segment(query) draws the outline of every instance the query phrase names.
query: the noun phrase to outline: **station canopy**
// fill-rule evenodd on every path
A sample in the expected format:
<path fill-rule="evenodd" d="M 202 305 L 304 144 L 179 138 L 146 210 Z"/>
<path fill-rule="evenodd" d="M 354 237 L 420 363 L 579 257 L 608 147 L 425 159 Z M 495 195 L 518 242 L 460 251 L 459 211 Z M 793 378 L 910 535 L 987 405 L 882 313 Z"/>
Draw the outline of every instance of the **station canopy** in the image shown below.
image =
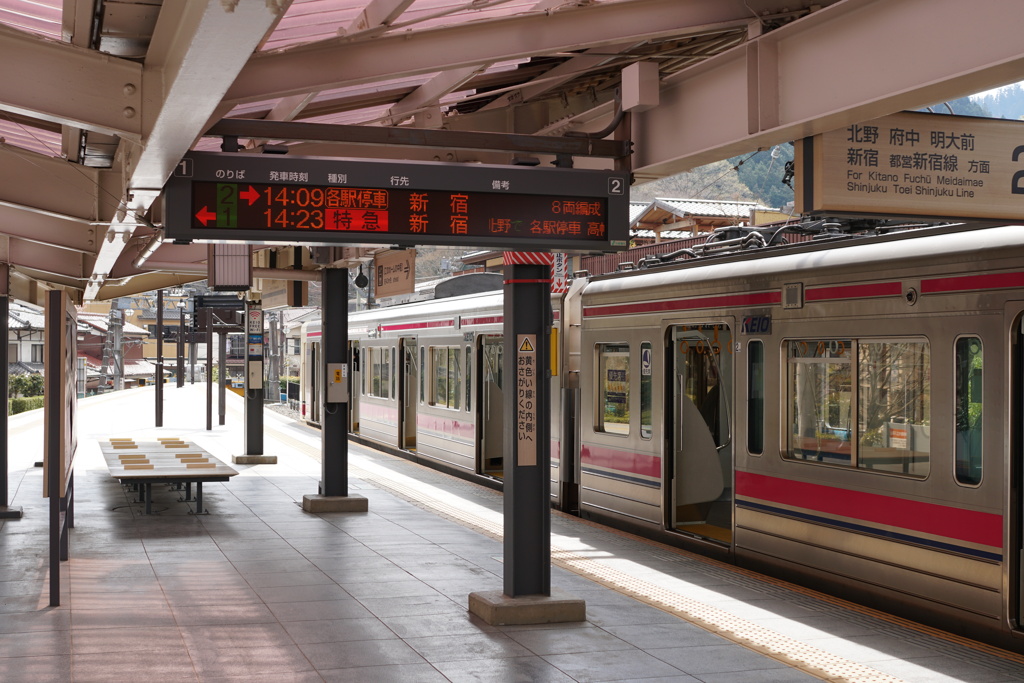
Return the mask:
<path fill-rule="evenodd" d="M 0 139 L 0 247 L 11 266 L 11 295 L 33 301 L 46 287 L 61 286 L 86 299 L 108 299 L 205 278 L 206 245 L 163 242 L 161 191 L 188 151 L 221 151 L 223 139 L 206 135 L 219 124 L 237 119 L 382 129 L 558 136 L 606 133 L 621 107 L 623 71 L 640 61 L 649 64 L 640 73 L 664 93 L 668 83 L 747 88 L 748 78 L 730 68 L 700 72 L 704 64 L 751 64 L 743 49 L 771 34 L 800 46 L 799 24 L 819 33 L 853 31 L 841 14 L 849 3 L 824 0 L 73 0 L 0 0 Z M 510 164 L 517 152 L 476 147 L 468 137 L 437 148 L 372 144 L 355 136 L 302 136 L 291 132 L 238 138 L 242 151 L 309 156 Z M 635 147 L 632 172 L 648 177 L 684 170 L 698 158 L 665 148 L 662 140 L 676 135 L 657 120 L 633 121 L 633 131 L 650 131 L 651 140 Z M 747 109 L 702 93 L 698 103 L 669 103 L 668 114 L 725 112 L 722 122 L 740 125 L 733 137 L 750 147 Z M 754 131 L 781 141 L 794 139 L 786 119 Z M 611 159 L 576 159 L 577 168 L 610 168 Z M 339 247 L 336 261 L 359 258 L 366 250 Z M 906 40 L 890 49 L 915 49 L 919 37 L 906 31 Z M 666 107 L 634 102 L 633 116 Z M 908 94 L 902 84 L 865 85 Z M 879 13 L 890 4 L 863 0 Z M 804 85 L 808 79 L 783 79 L 779 83 Z M 880 114 L 902 105 L 887 100 Z M 1005 73 L 979 83 L 1006 82 Z M 719 154 L 709 145 L 700 154 Z"/>

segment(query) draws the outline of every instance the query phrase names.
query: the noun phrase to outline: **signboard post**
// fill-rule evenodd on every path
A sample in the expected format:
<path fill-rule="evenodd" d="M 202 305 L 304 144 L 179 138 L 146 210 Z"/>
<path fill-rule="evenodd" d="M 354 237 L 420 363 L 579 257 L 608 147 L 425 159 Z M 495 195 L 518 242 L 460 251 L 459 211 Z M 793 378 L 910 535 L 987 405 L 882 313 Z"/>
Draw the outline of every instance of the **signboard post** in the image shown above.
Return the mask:
<path fill-rule="evenodd" d="M 184 157 L 164 189 L 166 238 L 176 240 L 237 241 L 253 243 L 349 244 L 382 243 L 404 246 L 439 245 L 587 252 L 617 251 L 628 247 L 628 174 L 622 172 L 569 169 L 317 158 L 193 152 Z"/>
<path fill-rule="evenodd" d="M 1024 122 L 982 118 L 910 112 L 902 112 L 802 140 L 796 143 L 795 160 L 798 168 L 795 200 L 797 210 L 803 213 L 872 214 L 891 216 L 1011 220 L 1024 220 Z"/>
<path fill-rule="evenodd" d="M 278 457 L 264 455 L 263 433 L 264 371 L 264 315 L 260 301 L 249 300 L 245 312 L 246 351 L 245 356 L 245 454 L 233 456 L 232 461 L 237 464 L 276 464 Z"/>

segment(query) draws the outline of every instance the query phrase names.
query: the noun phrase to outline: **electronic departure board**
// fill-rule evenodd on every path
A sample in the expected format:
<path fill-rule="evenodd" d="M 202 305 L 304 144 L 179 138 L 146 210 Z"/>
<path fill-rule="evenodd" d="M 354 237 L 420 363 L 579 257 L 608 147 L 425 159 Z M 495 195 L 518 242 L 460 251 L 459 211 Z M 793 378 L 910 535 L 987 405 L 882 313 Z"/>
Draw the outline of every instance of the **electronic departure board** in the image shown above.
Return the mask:
<path fill-rule="evenodd" d="M 628 246 L 628 174 L 618 172 L 489 165 L 316 158 L 220 153 L 190 153 L 182 160 L 164 189 L 165 233 L 168 240 L 241 241 L 254 243 L 450 245 L 529 251 L 616 251 Z"/>

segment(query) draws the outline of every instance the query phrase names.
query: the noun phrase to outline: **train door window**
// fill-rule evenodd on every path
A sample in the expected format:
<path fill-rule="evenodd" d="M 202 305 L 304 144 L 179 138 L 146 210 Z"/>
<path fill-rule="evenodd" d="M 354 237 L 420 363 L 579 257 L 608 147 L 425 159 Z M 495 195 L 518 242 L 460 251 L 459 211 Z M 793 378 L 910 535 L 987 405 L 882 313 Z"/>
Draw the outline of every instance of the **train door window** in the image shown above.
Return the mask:
<path fill-rule="evenodd" d="M 844 465 L 852 465 L 851 414 L 853 386 L 851 370 L 853 342 L 849 340 L 802 340 L 788 342 L 788 392 L 790 411 L 790 420 L 788 458 Z"/>
<path fill-rule="evenodd" d="M 465 387 L 465 406 L 466 410 L 471 410 L 472 406 L 472 357 L 472 352 L 471 347 L 467 346 L 465 349 L 465 361 L 463 366 L 465 369 L 465 379 L 464 383 Z"/>
<path fill-rule="evenodd" d="M 858 342 L 858 467 L 925 477 L 929 468 L 930 440 L 930 348 L 925 342 Z"/>
<path fill-rule="evenodd" d="M 968 486 L 976 486 L 980 484 L 982 475 L 983 354 L 982 341 L 977 337 L 963 337 L 956 340 L 955 347 L 955 478 L 958 483 Z"/>
<path fill-rule="evenodd" d="M 396 387 L 397 369 L 396 355 L 397 351 L 396 347 L 391 347 L 390 364 L 390 369 L 393 371 L 389 373 L 390 377 L 390 396 L 397 397 Z"/>
<path fill-rule="evenodd" d="M 367 394 L 379 398 L 388 398 L 391 385 L 390 377 L 391 373 L 389 350 L 378 347 L 367 347 L 365 351 L 367 368 L 368 372 L 366 378 Z"/>
<path fill-rule="evenodd" d="M 461 376 L 461 366 L 458 347 L 432 347 L 431 352 L 434 380 L 432 389 L 433 393 L 430 403 L 433 405 L 458 410 L 460 406 L 462 377 Z"/>
<path fill-rule="evenodd" d="M 763 453 L 764 437 L 764 404 L 765 386 L 764 347 L 763 342 L 756 340 L 748 343 L 748 402 L 747 425 L 747 449 L 749 453 L 759 455 Z"/>
<path fill-rule="evenodd" d="M 652 390 L 653 368 L 653 348 L 651 342 L 642 342 L 640 349 L 640 409 L 641 413 L 640 428 L 640 434 L 643 439 L 651 439 L 653 432 L 653 411 Z"/>
<path fill-rule="evenodd" d="M 629 356 L 630 350 L 628 344 L 597 344 L 597 350 L 599 387 L 598 420 L 597 430 L 624 436 L 629 434 L 630 413 L 629 390 L 630 386 L 629 373 Z"/>

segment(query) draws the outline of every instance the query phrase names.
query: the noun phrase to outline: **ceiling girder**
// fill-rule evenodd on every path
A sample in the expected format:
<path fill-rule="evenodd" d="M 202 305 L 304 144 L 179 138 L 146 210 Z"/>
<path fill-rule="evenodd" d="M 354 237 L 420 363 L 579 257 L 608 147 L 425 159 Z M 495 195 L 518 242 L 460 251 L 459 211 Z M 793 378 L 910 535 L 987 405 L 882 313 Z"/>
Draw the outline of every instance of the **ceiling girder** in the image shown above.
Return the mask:
<path fill-rule="evenodd" d="M 367 31 L 371 31 L 381 26 L 386 26 L 392 24 L 415 0 L 371 0 L 344 31 L 345 36 Z"/>
<path fill-rule="evenodd" d="M 227 92 L 226 99 L 237 104 L 409 75 L 427 73 L 574 50 L 747 26 L 752 17 L 749 3 L 742 0 L 635 0 L 569 9 L 549 14 L 540 12 L 500 19 L 379 37 L 369 40 L 339 38 L 274 52 L 254 55 Z"/>
<path fill-rule="evenodd" d="M 595 140 L 573 137 L 529 136 L 466 131 L 428 130 L 413 128 L 393 128 L 237 119 L 222 119 L 205 133 L 209 136 L 226 136 L 319 142 L 350 142 L 359 144 L 404 145 L 450 149 L 496 150 L 501 151 L 619 158 L 629 154 L 629 143 L 610 140 Z"/>
<path fill-rule="evenodd" d="M 10 263 L 17 268 L 30 269 L 74 280 L 74 286 L 81 287 L 89 275 L 87 263 L 90 259 L 85 255 L 64 250 L 50 244 L 11 238 L 9 244 L 9 251 Z"/>
<path fill-rule="evenodd" d="M 45 39 L 28 33 L 0 25 L 0 109 L 59 124 L 69 125 L 137 140 L 141 136 L 142 118 L 142 67 L 137 63 L 73 45 Z"/>
<path fill-rule="evenodd" d="M 96 249 L 96 235 L 100 228 L 86 221 L 39 212 L 22 206 L 0 203 L 0 235 L 48 244 L 70 252 L 59 256 L 71 258 L 73 252 L 92 255 Z"/>
<path fill-rule="evenodd" d="M 118 201 L 108 194 L 114 187 L 116 173 L 67 163 L 62 159 L 43 155 L 0 143 L 0 200 L 35 210 L 91 221 L 101 220 L 101 216 L 115 209 Z"/>
<path fill-rule="evenodd" d="M 182 0 L 163 4 L 146 59 L 144 81 L 145 97 L 155 105 L 146 111 L 141 145 L 122 144 L 119 154 L 124 158 L 126 181 L 123 203 L 124 215 L 119 211 L 100 247 L 93 274 L 85 293 L 86 300 L 95 297 L 104 278 L 110 273 L 122 251 L 126 240 L 120 236 L 134 232 L 133 215 L 144 215 L 158 196 L 165 182 L 220 105 L 227 89 L 264 37 L 290 5 L 290 1 L 225 3 L 220 0 Z"/>
<path fill-rule="evenodd" d="M 427 107 L 436 106 L 442 97 L 462 86 L 480 72 L 482 66 L 475 67 L 465 67 L 442 72 L 429 80 L 391 107 L 388 111 L 390 118 L 385 124 L 395 126 L 405 118 L 416 113 Z M 442 124 L 437 122 L 438 127 Z"/>
<path fill-rule="evenodd" d="M 959 0 L 845 0 L 673 75 L 662 84 L 660 106 L 634 115 L 634 170 L 638 178 L 652 179 L 681 172 L 699 165 L 883 116 L 900 110 L 917 108 L 1020 80 L 1024 71 L 1024 45 L 1019 38 L 1019 27 L 1024 24 L 1024 2 L 998 0 L 970 6 L 970 21 L 951 21 L 966 11 Z"/>

